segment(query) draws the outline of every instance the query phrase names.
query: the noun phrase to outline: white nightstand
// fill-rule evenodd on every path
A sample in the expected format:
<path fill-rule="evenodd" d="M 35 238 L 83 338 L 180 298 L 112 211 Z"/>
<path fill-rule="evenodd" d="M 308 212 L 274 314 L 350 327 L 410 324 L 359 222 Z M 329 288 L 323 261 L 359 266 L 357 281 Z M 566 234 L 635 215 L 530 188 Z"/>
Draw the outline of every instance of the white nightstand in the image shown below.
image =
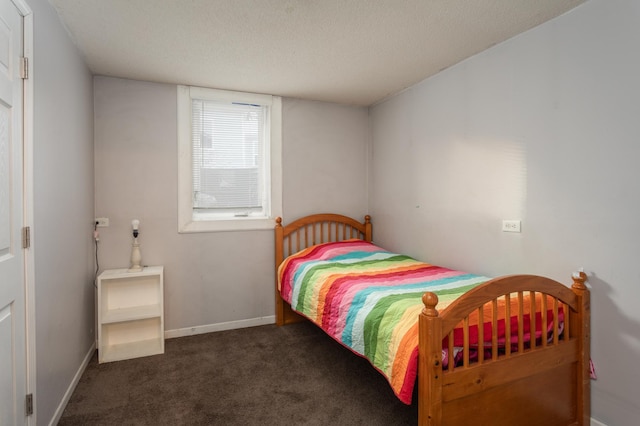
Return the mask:
<path fill-rule="evenodd" d="M 127 272 L 127 269 L 112 269 L 103 271 L 98 277 L 98 359 L 99 363 L 140 357 L 164 353 L 163 278 L 163 266 L 149 266 L 138 272 Z"/>

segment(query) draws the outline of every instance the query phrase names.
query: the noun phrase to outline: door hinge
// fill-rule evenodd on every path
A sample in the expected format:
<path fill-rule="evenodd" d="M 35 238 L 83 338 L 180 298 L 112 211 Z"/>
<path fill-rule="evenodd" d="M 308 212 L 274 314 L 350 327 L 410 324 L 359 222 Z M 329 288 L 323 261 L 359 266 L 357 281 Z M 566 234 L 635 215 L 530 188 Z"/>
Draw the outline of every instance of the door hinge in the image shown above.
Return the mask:
<path fill-rule="evenodd" d="M 20 75 L 22 79 L 28 79 L 29 77 L 29 73 L 28 58 L 26 57 L 21 57 L 20 66 Z"/>
<path fill-rule="evenodd" d="M 25 249 L 30 248 L 30 228 L 28 225 L 27 227 L 23 227 L 22 232 L 22 248 Z"/>
<path fill-rule="evenodd" d="M 31 393 L 26 395 L 26 415 L 29 416 L 33 414 L 33 394 Z"/>

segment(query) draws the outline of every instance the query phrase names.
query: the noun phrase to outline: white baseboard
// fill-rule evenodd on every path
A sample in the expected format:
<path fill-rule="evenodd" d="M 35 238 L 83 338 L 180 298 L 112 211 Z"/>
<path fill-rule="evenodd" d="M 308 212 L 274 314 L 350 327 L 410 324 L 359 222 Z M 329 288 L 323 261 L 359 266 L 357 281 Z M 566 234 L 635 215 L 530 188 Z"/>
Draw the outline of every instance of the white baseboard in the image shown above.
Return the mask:
<path fill-rule="evenodd" d="M 595 418 L 591 418 L 590 426 L 607 426 L 606 424 L 594 419 Z"/>
<path fill-rule="evenodd" d="M 64 396 L 54 414 L 54 416 L 49 423 L 50 426 L 57 425 L 75 389 L 88 365 L 92 357 L 95 356 L 96 346 L 95 341 L 89 350 L 86 355 L 82 363 L 77 371 Z M 37 394 L 35 403 L 37 404 Z"/>
<path fill-rule="evenodd" d="M 169 339 L 213 332 L 251 327 L 270 324 L 275 324 L 275 315 L 269 316 L 249 319 L 205 325 L 171 330 L 165 330 L 165 339 Z"/>

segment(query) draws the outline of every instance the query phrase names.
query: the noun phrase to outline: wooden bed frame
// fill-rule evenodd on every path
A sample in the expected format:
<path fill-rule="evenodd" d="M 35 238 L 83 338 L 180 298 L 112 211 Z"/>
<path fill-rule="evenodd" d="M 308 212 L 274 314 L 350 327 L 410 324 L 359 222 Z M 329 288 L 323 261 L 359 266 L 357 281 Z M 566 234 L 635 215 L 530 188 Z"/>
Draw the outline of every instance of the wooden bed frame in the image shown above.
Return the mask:
<path fill-rule="evenodd" d="M 441 312 L 437 312 L 438 297 L 429 291 L 423 295 L 424 308 L 419 318 L 418 393 L 418 425 L 588 425 L 590 421 L 590 293 L 585 285 L 586 275 L 582 272 L 572 274 L 573 284 L 571 288 L 547 278 L 530 275 L 514 275 L 493 279 L 466 293 Z M 481 345 L 477 362 L 469 362 L 469 316 L 477 315 L 497 327 L 497 300 L 503 296 L 514 301 L 517 308 L 513 311 L 506 307 L 506 316 L 511 317 L 517 316 L 521 333 L 523 320 L 522 307 L 523 295 L 546 295 L 540 303 L 532 303 L 531 309 L 540 312 L 545 324 L 547 309 L 554 312 L 553 338 L 537 344 L 534 339 L 529 347 L 523 345 L 522 334 L 518 340 L 518 350 L 511 351 L 508 337 L 505 352 L 499 354 L 496 338 L 491 344 L 491 355 L 485 359 Z M 302 249 L 316 244 L 353 238 L 372 241 L 371 217 L 365 216 L 364 224 L 345 216 L 334 214 L 319 214 L 303 217 L 283 227 L 281 218 L 276 219 L 275 236 L 275 258 L 276 270 L 286 257 Z M 451 362 L 445 370 L 442 364 L 442 340 L 460 326 L 465 332 L 462 365 L 455 366 Z M 307 320 L 294 312 L 282 298 L 276 287 L 276 324 L 281 325 Z M 560 331 L 557 312 L 562 307 L 565 316 L 564 329 Z M 483 340 L 479 327 L 479 341 Z M 451 343 L 449 353 L 454 353 Z"/>

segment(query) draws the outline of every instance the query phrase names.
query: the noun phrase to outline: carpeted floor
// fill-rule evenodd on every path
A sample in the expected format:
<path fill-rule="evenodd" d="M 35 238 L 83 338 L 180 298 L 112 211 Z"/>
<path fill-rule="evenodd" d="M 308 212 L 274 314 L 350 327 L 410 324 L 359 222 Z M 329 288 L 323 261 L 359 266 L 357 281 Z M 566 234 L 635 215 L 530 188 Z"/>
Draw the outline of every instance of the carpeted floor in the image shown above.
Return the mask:
<path fill-rule="evenodd" d="M 417 405 L 406 406 L 396 398 L 386 380 L 365 360 L 355 355 L 328 337 L 312 324 L 307 322 L 281 327 L 270 325 L 166 340 L 165 354 L 98 365 L 96 356 L 85 371 L 61 418 L 59 425 L 409 425 L 417 423 Z"/>

